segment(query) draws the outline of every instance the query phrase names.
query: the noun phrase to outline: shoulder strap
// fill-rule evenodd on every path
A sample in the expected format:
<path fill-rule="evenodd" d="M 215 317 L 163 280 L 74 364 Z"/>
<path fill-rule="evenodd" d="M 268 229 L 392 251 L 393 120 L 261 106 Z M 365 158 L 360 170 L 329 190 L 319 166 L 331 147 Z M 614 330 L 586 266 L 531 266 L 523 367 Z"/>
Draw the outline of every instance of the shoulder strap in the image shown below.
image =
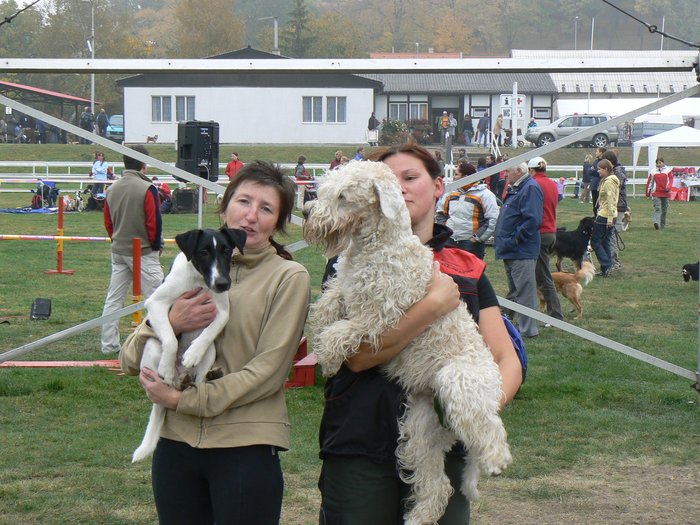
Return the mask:
<path fill-rule="evenodd" d="M 507 316 L 502 314 L 503 321 L 505 325 L 519 359 L 521 363 L 523 384 L 525 382 L 528 363 L 528 358 L 525 343 L 520 333 L 508 318 Z"/>

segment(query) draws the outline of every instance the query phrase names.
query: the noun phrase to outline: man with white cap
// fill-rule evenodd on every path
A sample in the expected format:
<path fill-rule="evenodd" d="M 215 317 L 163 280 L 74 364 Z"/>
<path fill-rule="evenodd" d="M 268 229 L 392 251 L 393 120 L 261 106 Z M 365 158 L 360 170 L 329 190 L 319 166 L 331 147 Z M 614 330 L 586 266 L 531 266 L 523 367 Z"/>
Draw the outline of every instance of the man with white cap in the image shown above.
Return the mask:
<path fill-rule="evenodd" d="M 556 221 L 556 210 L 559 199 L 557 183 L 547 177 L 546 170 L 547 162 L 541 157 L 534 157 L 527 162 L 528 170 L 533 179 L 538 183 L 543 193 L 543 205 L 542 222 L 540 230 L 541 247 L 535 270 L 537 285 L 541 292 L 546 304 L 547 314 L 559 320 L 563 320 L 560 303 L 556 287 L 552 278 L 549 261 L 556 239 L 557 226 Z"/>

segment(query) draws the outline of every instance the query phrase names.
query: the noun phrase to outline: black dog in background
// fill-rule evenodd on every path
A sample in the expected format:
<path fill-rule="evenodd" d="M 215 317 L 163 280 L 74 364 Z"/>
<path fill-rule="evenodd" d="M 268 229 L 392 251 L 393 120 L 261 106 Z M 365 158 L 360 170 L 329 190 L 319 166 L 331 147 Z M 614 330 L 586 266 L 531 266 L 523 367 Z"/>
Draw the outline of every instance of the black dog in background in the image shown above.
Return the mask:
<path fill-rule="evenodd" d="M 589 242 L 593 231 L 594 217 L 585 217 L 580 220 L 578 227 L 575 231 L 559 230 L 556 233 L 556 239 L 553 250 L 557 257 L 556 266 L 558 271 L 562 272 L 561 263 L 562 258 L 570 258 L 574 263 L 577 270 L 581 269 L 584 256 L 587 252 Z"/>
<path fill-rule="evenodd" d="M 695 281 L 699 281 L 699 273 L 700 261 L 695 263 L 687 264 L 682 267 L 682 273 L 684 281 L 687 282 L 691 280 Z"/>

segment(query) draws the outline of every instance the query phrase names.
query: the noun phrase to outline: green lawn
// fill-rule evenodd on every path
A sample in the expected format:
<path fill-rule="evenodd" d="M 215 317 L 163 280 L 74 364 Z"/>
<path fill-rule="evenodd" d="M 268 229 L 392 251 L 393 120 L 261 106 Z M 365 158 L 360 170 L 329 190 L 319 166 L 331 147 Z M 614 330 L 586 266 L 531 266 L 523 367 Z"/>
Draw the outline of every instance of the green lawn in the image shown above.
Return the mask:
<path fill-rule="evenodd" d="M 501 478 L 482 482 L 484 497 L 504 486 L 513 497 L 546 508 L 576 495 L 565 490 L 537 491 L 532 481 L 544 477 L 556 481 L 582 469 L 605 468 L 643 457 L 649 464 L 700 467 L 700 422 L 697 393 L 691 389 L 689 381 L 555 329 L 545 329 L 536 340 L 528 340 L 530 363 L 527 382 L 503 415 L 514 456 L 513 464 Z M 124 377 L 103 369 L 0 369 L 0 424 L 3 448 L 0 460 L 0 524 L 150 524 L 155 522 L 148 464 L 131 465 L 130 456 L 142 437 L 150 407 L 135 378 Z M 672 203 L 668 229 L 659 233 L 651 227 L 651 202 L 643 199 L 632 200 L 633 223 L 623 237 L 627 248 L 620 254 L 626 268 L 607 279 L 596 279 L 584 289 L 584 318 L 577 325 L 693 371 L 697 370 L 698 336 L 697 319 L 698 283 L 683 283 L 680 266 L 698 259 L 697 233 L 700 220 L 700 203 Z M 0 351 L 4 352 L 100 315 L 109 277 L 109 246 L 105 243 L 66 243 L 64 267 L 76 270 L 73 276 L 44 274 L 56 265 L 56 243 L 39 241 L 0 241 Z M 321 377 L 318 387 L 288 391 L 293 447 L 283 457 L 286 485 L 283 523 L 305 525 L 316 522 L 319 495 L 315 486 L 319 468 L 317 432 L 322 406 Z M 28 354 L 27 359 L 100 359 L 99 332 L 95 329 Z M 0 215 L 0 234 L 48 234 L 56 232 L 56 215 Z M 84 212 L 66 216 L 65 235 L 104 236 L 100 213 Z M 560 204 L 559 225 L 573 229 L 590 207 L 568 198 Z M 317 295 L 324 261 L 319 249 L 308 248 L 294 254 L 310 271 Z M 163 218 L 166 237 L 197 226 L 195 214 L 177 214 Z M 51 298 L 54 311 L 48 321 L 31 321 L 28 317 L 33 298 Z M 489 248 L 487 273 L 500 296 L 506 293 L 505 273 Z M 0 194 L 0 208 L 28 204 L 28 194 Z M 212 207 L 206 209 L 205 226 L 219 226 Z M 176 253 L 170 244 L 162 257 L 166 268 Z M 299 229 L 293 226 L 285 243 L 300 239 Z M 692 515 L 693 500 L 677 512 Z M 571 320 L 568 301 L 561 299 L 567 320 Z M 122 320 L 124 334 L 131 328 L 129 319 Z M 515 515 L 499 523 L 516 523 L 520 519 Z M 485 507 L 474 514 L 489 512 Z"/>

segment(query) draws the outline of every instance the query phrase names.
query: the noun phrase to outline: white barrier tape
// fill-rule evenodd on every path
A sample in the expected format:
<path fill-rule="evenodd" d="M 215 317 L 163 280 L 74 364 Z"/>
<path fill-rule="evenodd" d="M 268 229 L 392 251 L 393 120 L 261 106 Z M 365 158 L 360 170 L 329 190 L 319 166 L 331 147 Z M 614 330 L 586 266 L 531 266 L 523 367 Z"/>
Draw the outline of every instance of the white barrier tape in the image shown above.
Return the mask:
<path fill-rule="evenodd" d="M 577 336 L 610 349 L 624 354 L 670 372 L 681 377 L 696 381 L 696 374 L 683 368 L 607 338 L 594 333 L 571 324 L 554 318 L 541 312 L 525 307 L 502 297 L 497 296 L 500 305 L 508 309 L 546 323 Z"/>
<path fill-rule="evenodd" d="M 143 302 L 139 302 L 123 308 L 112 313 L 101 317 L 90 320 L 62 331 L 57 332 L 48 336 L 0 354 L 0 363 L 16 358 L 29 352 L 47 345 L 100 326 L 105 323 L 117 320 L 124 316 L 129 315 L 143 308 Z"/>

